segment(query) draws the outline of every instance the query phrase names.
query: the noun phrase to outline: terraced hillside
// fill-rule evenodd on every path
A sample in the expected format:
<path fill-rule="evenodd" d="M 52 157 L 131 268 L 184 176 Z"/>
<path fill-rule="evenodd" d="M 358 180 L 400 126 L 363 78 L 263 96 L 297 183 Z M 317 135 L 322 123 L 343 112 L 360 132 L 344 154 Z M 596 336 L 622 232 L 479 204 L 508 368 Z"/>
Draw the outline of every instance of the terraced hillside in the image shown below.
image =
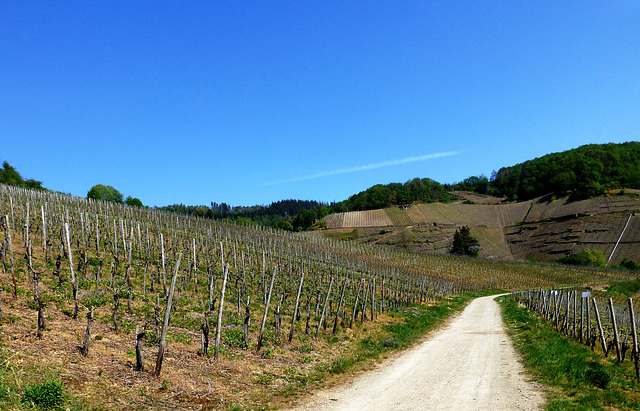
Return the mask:
<path fill-rule="evenodd" d="M 555 257 L 577 252 L 585 248 L 602 250 L 607 258 L 611 257 L 611 263 L 616 264 L 626 258 L 636 261 L 640 258 L 640 216 L 634 215 L 640 211 L 640 201 L 635 191 L 628 195 L 617 195 L 572 202 L 563 199 L 554 201 L 542 198 L 534 202 L 523 224 L 506 228 L 505 233 L 515 259 Z M 618 245 L 613 255 L 614 248 L 619 239 Z"/>
<path fill-rule="evenodd" d="M 359 230 L 361 240 L 373 243 L 425 251 L 447 252 L 456 229 L 464 225 L 471 227 L 473 235 L 481 242 L 481 256 L 520 260 L 534 258 L 545 260 L 553 260 L 570 253 L 575 253 L 587 248 L 602 250 L 612 264 L 617 264 L 625 258 L 637 261 L 640 257 L 640 217 L 633 214 L 640 211 L 640 192 L 636 190 L 626 190 L 609 196 L 577 201 L 544 197 L 524 202 L 508 203 L 498 203 L 495 198 L 475 194 L 465 197 L 474 204 L 464 203 L 445 204 L 439 203 L 413 205 L 409 207 L 397 207 L 381 210 L 335 214 L 326 218 L 327 232 L 365 227 L 369 230 Z M 464 193 L 456 193 L 464 198 Z"/>

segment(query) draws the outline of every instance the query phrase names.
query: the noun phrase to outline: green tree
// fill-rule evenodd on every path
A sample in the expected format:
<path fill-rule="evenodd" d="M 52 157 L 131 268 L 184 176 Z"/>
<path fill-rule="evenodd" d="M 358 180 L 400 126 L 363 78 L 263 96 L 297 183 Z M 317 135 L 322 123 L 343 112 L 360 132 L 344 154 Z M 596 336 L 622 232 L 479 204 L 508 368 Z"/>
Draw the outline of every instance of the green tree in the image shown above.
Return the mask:
<path fill-rule="evenodd" d="M 24 180 L 20 173 L 6 161 L 4 161 L 2 167 L 0 170 L 0 183 L 19 187 L 23 187 L 31 189 L 40 190 L 46 190 L 42 185 L 42 181 L 37 181 L 32 179 Z"/>
<path fill-rule="evenodd" d="M 464 226 L 456 230 L 450 250 L 450 254 L 477 256 L 478 248 L 478 240 L 471 235 L 469 226 Z"/>
<path fill-rule="evenodd" d="M 295 231 L 301 231 L 308 230 L 314 223 L 316 218 L 315 213 L 311 210 L 303 210 L 298 213 L 294 219 L 292 225 Z"/>
<path fill-rule="evenodd" d="M 620 266 L 630 270 L 636 270 L 640 268 L 640 266 L 633 261 L 626 258 L 621 261 Z"/>
<path fill-rule="evenodd" d="M 118 190 L 111 186 L 101 185 L 103 184 L 99 184 L 92 187 L 87 194 L 87 198 L 96 200 L 109 201 L 117 203 L 122 204 L 124 203 L 123 199 L 123 195 Z"/>
<path fill-rule="evenodd" d="M 3 167 L 0 171 L 0 182 L 4 184 L 16 186 L 23 186 L 24 182 L 23 178 L 21 176 L 14 167 L 13 167 L 6 161 L 3 162 Z"/>
<path fill-rule="evenodd" d="M 589 266 L 604 267 L 606 263 L 606 260 L 602 251 L 598 250 L 593 250 L 586 248 L 580 252 L 576 254 L 572 254 L 557 260 L 560 264 L 576 265 Z"/>
<path fill-rule="evenodd" d="M 287 231 L 294 231 L 294 228 L 292 224 L 287 220 L 283 220 L 285 219 L 281 220 L 277 223 L 274 225 L 278 228 Z"/>
<path fill-rule="evenodd" d="M 134 198 L 130 196 L 129 196 L 125 199 L 125 203 L 128 205 L 132 206 L 143 207 L 143 205 L 142 201 L 138 198 Z"/>

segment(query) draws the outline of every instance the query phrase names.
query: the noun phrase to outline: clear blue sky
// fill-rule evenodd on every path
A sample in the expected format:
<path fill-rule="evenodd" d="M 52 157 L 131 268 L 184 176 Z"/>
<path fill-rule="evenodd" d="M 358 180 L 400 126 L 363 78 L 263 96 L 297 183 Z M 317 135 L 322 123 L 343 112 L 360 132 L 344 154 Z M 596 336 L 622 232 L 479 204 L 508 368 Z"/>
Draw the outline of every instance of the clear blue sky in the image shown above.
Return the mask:
<path fill-rule="evenodd" d="M 148 205 L 228 203 L 232 205 L 268 204 L 285 198 L 338 202 L 377 183 L 403 182 L 421 176 L 447 184 L 547 154 L 589 144 L 640 140 L 640 3 L 634 0 L 620 1 L 329 1 L 7 1 L 0 12 L 0 156 L 27 178 L 42 180 L 45 187 L 83 197 L 94 184 L 108 184 Z"/>

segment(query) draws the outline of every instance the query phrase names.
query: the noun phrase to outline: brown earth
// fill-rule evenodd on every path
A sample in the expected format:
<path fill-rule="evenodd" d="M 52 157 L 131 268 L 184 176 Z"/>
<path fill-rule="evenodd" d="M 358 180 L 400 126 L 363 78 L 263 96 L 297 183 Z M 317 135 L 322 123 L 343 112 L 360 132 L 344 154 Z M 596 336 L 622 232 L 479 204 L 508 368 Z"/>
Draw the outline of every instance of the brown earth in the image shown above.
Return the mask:
<path fill-rule="evenodd" d="M 250 409 L 273 407 L 287 403 L 313 386 L 313 374 L 322 366 L 352 352 L 356 343 L 362 338 L 373 335 L 392 320 L 385 314 L 380 314 L 375 322 L 356 323 L 352 329 L 340 329 L 333 339 L 330 328 L 321 332 L 317 339 L 297 333 L 292 343 L 277 343 L 270 342 L 258 353 L 253 345 L 249 350 L 223 345 L 218 360 L 199 356 L 200 333 L 182 327 L 170 327 L 161 375 L 154 375 L 157 347 L 148 343 L 144 349 L 145 372 L 135 371 L 135 338 L 133 329 L 121 329 L 116 333 L 111 323 L 111 311 L 107 306 L 95 311 L 89 355 L 85 358 L 79 351 L 87 324 L 84 309 L 76 320 L 68 315 L 69 304 L 61 306 L 59 302 L 49 303 L 45 311 L 45 331 L 42 339 L 35 338 L 36 311 L 30 308 L 24 294 L 16 299 L 4 292 L 2 315 L 0 322 L 0 356 L 4 372 L 16 371 L 16 380 L 25 383 L 42 383 L 46 375 L 56 374 L 64 384 L 66 392 L 98 409 L 121 410 L 151 409 L 170 410 L 204 410 L 227 409 L 234 406 Z M 123 323 L 134 319 L 127 316 L 125 303 L 121 314 Z M 308 385 L 297 385 L 306 378 L 310 378 Z M 252 332 L 252 344 L 256 337 Z"/>

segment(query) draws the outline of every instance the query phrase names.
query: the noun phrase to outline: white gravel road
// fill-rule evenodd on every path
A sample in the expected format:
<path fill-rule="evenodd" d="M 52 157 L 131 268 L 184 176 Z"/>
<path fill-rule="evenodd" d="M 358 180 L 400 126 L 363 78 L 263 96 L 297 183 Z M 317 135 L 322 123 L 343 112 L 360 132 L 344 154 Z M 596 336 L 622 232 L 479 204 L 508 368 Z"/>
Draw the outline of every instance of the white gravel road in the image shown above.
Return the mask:
<path fill-rule="evenodd" d="M 544 402 L 543 395 L 534 385 L 526 380 L 510 339 L 505 333 L 498 305 L 492 296 L 475 299 L 469 304 L 464 311 L 452 320 L 448 325 L 433 333 L 423 342 L 392 360 L 385 362 L 373 371 L 362 374 L 346 385 L 316 393 L 295 409 L 332 410 L 538 410 Z"/>

